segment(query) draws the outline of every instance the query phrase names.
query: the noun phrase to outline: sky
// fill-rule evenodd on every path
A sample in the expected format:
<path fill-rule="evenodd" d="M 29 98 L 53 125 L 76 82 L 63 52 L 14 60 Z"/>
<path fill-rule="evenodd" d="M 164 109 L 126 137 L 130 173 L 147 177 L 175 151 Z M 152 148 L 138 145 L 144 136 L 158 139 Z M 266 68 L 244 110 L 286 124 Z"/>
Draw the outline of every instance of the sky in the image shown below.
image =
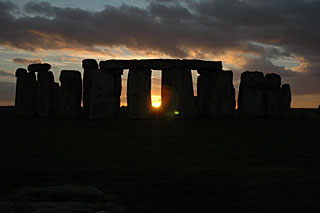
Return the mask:
<path fill-rule="evenodd" d="M 266 73 L 276 73 L 282 76 L 282 83 L 290 83 L 293 97 L 292 107 L 315 108 L 320 104 L 320 34 L 319 22 L 320 18 L 320 0 L 134 0 L 57 0 L 53 1 L 27 0 L 0 0 L 0 105 L 13 105 L 15 89 L 15 80 L 14 73 L 17 68 L 26 68 L 30 63 L 49 62 L 58 83 L 60 70 L 78 70 L 82 72 L 81 61 L 86 58 L 93 58 L 98 60 L 119 59 L 166 58 L 183 58 L 222 61 L 225 70 L 232 70 L 234 74 L 234 85 L 237 90 L 240 82 L 240 74 L 245 71 L 260 71 Z M 161 72 L 154 71 L 152 77 L 152 93 L 155 99 L 159 99 L 160 93 Z M 123 77 L 123 87 L 122 102 L 125 103 L 127 71 Z M 193 80 L 196 95 L 196 85 L 197 73 L 192 71 Z"/>

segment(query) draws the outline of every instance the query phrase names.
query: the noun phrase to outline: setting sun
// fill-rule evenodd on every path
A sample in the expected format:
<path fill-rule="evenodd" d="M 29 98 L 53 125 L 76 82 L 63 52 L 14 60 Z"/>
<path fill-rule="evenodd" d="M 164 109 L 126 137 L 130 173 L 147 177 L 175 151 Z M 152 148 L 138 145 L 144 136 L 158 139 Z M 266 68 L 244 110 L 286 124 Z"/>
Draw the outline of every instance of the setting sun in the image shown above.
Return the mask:
<path fill-rule="evenodd" d="M 152 100 L 152 107 L 157 108 L 159 108 L 161 105 L 161 96 L 153 95 L 151 96 Z"/>

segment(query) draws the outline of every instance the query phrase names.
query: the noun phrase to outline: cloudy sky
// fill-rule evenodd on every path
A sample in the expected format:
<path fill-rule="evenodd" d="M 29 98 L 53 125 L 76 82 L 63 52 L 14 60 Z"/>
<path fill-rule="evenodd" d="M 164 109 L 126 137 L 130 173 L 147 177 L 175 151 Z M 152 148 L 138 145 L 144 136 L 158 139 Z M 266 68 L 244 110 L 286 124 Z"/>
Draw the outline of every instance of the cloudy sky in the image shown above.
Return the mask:
<path fill-rule="evenodd" d="M 81 60 L 85 58 L 94 58 L 98 60 L 114 59 L 153 58 L 191 58 L 223 61 L 224 69 L 233 70 L 235 88 L 239 85 L 240 73 L 247 70 L 253 71 L 257 70 L 266 73 L 279 73 L 282 77 L 282 83 L 290 83 L 293 95 L 293 107 L 317 107 L 320 103 L 320 30 L 319 26 L 320 14 L 320 0 L 156 0 L 66 0 L 44 1 L 16 0 L 6 1 L 0 0 L 0 105 L 12 104 L 14 99 L 15 80 L 14 71 L 19 67 L 27 67 L 29 63 L 46 62 L 50 64 L 58 82 L 59 72 L 64 69 L 74 69 L 82 71 Z M 160 72 L 154 71 L 153 76 L 153 95 L 159 95 Z M 197 74 L 193 71 L 195 85 Z"/>

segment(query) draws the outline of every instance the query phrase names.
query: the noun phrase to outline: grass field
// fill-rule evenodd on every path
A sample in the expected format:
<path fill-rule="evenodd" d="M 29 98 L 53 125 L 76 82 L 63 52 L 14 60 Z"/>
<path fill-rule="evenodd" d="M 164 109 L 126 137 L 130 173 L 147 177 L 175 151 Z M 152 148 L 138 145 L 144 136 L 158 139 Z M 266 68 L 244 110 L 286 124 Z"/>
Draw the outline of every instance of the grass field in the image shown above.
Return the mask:
<path fill-rule="evenodd" d="M 110 195 L 113 200 L 126 208 L 130 212 L 303 212 L 320 212 L 320 119 L 253 120 L 229 119 L 212 120 L 206 119 L 182 120 L 131 120 L 91 121 L 83 119 L 68 120 L 62 119 L 46 119 L 24 118 L 2 113 L 0 117 L 1 138 L 0 143 L 0 196 L 19 187 L 34 185 L 59 185 L 63 184 L 86 185 L 93 185 Z"/>

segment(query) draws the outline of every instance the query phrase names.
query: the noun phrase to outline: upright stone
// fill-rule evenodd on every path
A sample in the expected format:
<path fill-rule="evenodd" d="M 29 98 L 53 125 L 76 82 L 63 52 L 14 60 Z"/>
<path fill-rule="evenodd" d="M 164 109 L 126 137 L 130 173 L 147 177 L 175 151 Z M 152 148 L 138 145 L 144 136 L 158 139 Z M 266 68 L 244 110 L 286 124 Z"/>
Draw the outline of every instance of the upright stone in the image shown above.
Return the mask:
<path fill-rule="evenodd" d="M 116 95 L 116 86 L 115 88 L 116 83 L 113 72 L 106 70 L 99 70 L 92 71 L 91 93 L 90 97 L 89 114 L 90 119 L 114 119 L 117 113 L 116 102 L 117 104 Z"/>
<path fill-rule="evenodd" d="M 262 72 L 256 72 L 258 71 L 252 72 L 247 71 L 241 74 L 241 79 L 239 91 L 238 102 L 238 107 L 240 114 L 244 116 L 249 118 L 252 117 L 261 117 L 265 116 L 264 95 L 264 76 Z"/>
<path fill-rule="evenodd" d="M 208 90 L 209 90 L 208 85 L 208 77 L 205 75 L 199 75 L 197 79 L 197 90 L 198 104 L 198 108 L 200 115 L 206 115 L 207 113 L 207 106 L 209 97 Z"/>
<path fill-rule="evenodd" d="M 44 63 L 46 64 L 32 64 L 28 66 L 28 70 L 31 72 L 38 72 L 37 78 L 38 80 L 37 87 L 36 108 L 36 112 L 39 117 L 47 117 L 51 114 L 52 110 L 52 103 L 51 90 L 50 86 L 52 85 L 51 80 L 52 82 L 52 76 L 48 72 L 51 67 L 51 65 Z"/>
<path fill-rule="evenodd" d="M 26 78 L 26 83 L 25 94 L 26 98 L 25 107 L 23 115 L 26 116 L 34 116 L 36 113 L 36 105 L 37 89 L 37 85 L 36 76 L 34 72 L 28 72 Z"/>
<path fill-rule="evenodd" d="M 84 114 L 87 116 L 89 116 L 90 109 L 90 105 L 91 89 L 93 72 L 97 71 L 98 69 L 98 64 L 96 60 L 92 59 L 86 59 L 82 61 L 82 66 L 84 70 L 83 83 L 83 102 Z"/>
<path fill-rule="evenodd" d="M 18 115 L 23 115 L 24 113 L 25 104 L 27 100 L 26 99 L 26 95 L 25 90 L 27 87 L 27 70 L 22 68 L 18 68 L 16 71 L 15 76 L 17 78 L 16 83 L 15 103 L 15 110 Z"/>
<path fill-rule="evenodd" d="M 165 112 L 166 113 L 174 115 L 174 114 L 178 115 L 182 117 L 190 117 L 194 116 L 195 112 L 194 100 L 193 87 L 192 81 L 191 70 L 187 69 L 169 69 L 167 70 L 162 70 L 162 76 L 161 97 L 162 107 Z"/>
<path fill-rule="evenodd" d="M 280 95 L 281 77 L 278 75 L 273 73 L 271 74 L 267 74 L 265 77 L 265 101 L 266 113 L 269 118 L 279 118 L 280 116 Z"/>
<path fill-rule="evenodd" d="M 79 71 L 69 70 L 64 70 L 60 72 L 61 92 L 61 104 L 62 110 L 61 110 L 63 118 L 64 117 L 70 118 L 73 117 L 77 117 L 81 115 L 82 113 L 81 103 L 82 89 L 82 83 L 81 74 Z"/>
<path fill-rule="evenodd" d="M 291 106 L 291 93 L 290 84 L 283 84 L 280 91 L 280 110 L 282 115 L 285 115 L 290 110 Z"/>
<path fill-rule="evenodd" d="M 235 104 L 236 106 L 235 97 L 235 90 L 233 84 L 233 75 L 232 71 L 220 71 L 216 72 L 212 72 L 208 75 L 209 79 L 209 90 L 208 105 L 207 109 L 210 117 L 228 117 L 232 116 L 235 110 Z"/>
<path fill-rule="evenodd" d="M 149 69 L 141 69 L 137 68 L 135 69 L 131 69 L 129 70 L 127 87 L 127 95 L 128 113 L 130 118 L 139 119 L 144 119 L 149 117 L 150 116 L 151 104 L 151 70 Z"/>

